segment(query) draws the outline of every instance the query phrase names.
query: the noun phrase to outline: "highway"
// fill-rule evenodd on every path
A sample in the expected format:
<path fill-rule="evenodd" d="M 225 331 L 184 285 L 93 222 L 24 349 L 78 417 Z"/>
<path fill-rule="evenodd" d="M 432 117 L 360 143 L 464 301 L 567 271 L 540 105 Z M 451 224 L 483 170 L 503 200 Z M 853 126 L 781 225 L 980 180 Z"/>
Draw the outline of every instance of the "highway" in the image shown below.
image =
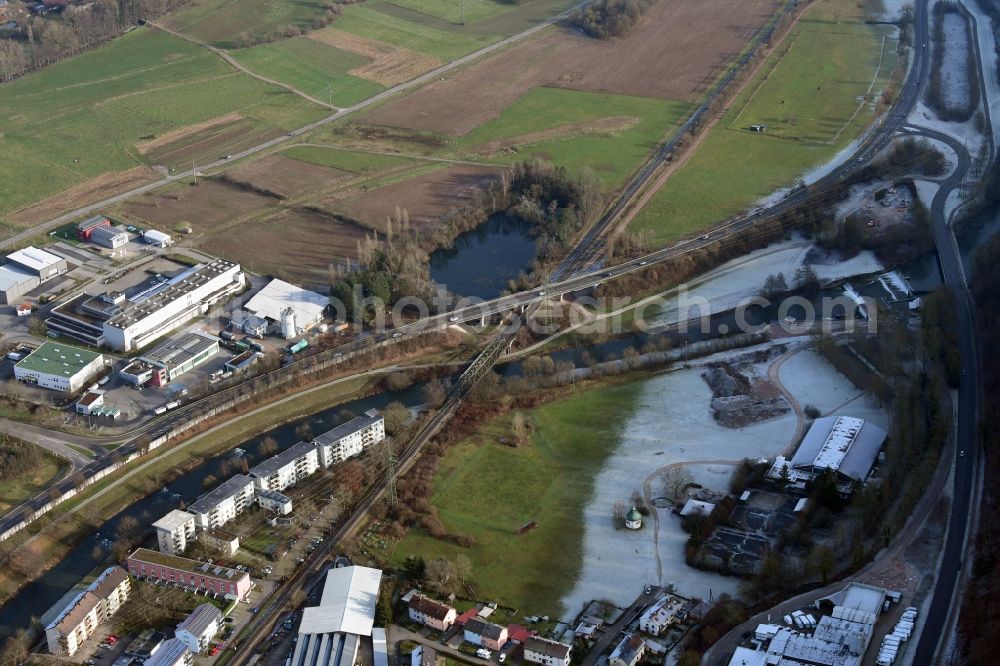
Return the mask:
<path fill-rule="evenodd" d="M 959 386 L 956 443 L 951 511 L 943 552 L 931 602 L 918 640 L 913 662 L 914 666 L 928 666 L 937 661 L 936 656 L 953 618 L 960 610 L 952 605 L 958 601 L 958 587 L 968 540 L 968 524 L 975 492 L 977 466 L 981 453 L 978 443 L 979 389 L 979 366 L 972 301 L 968 289 L 961 256 L 945 207 L 946 199 L 959 185 L 969 166 L 969 156 L 963 145 L 950 136 L 924 128 L 915 128 L 919 133 L 948 143 L 960 155 L 960 164 L 950 176 L 941 182 L 931 206 L 935 244 L 944 281 L 954 296 L 962 373 Z"/>

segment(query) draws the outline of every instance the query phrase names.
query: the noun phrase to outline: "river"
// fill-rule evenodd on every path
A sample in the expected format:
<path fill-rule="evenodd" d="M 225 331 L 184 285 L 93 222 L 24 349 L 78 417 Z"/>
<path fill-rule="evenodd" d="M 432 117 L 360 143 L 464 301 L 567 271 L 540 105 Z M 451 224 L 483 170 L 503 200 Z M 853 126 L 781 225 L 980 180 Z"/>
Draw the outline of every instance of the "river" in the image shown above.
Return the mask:
<path fill-rule="evenodd" d="M 222 469 L 225 461 L 232 458 L 235 447 L 242 449 L 249 465 L 253 466 L 266 457 L 259 450 L 264 437 L 274 437 L 281 451 L 300 440 L 295 431 L 305 423 L 315 436 L 341 423 L 340 415 L 345 409 L 356 415 L 370 409 L 380 409 L 395 400 L 412 407 L 420 403 L 420 384 L 399 392 L 386 392 L 340 404 L 317 413 L 285 424 L 239 444 L 232 449 L 210 458 L 166 485 L 163 489 L 122 510 L 72 549 L 62 560 L 38 579 L 25 587 L 0 608 L 0 640 L 14 633 L 18 628 L 29 626 L 33 617 L 39 617 L 104 561 L 110 544 L 106 539 L 113 539 L 119 522 L 126 516 L 133 516 L 145 531 L 154 522 L 182 501 L 189 503 L 207 490 L 202 486 L 205 479 L 213 475 L 221 481 L 227 478 Z M 95 557 L 99 546 L 101 557 Z"/>

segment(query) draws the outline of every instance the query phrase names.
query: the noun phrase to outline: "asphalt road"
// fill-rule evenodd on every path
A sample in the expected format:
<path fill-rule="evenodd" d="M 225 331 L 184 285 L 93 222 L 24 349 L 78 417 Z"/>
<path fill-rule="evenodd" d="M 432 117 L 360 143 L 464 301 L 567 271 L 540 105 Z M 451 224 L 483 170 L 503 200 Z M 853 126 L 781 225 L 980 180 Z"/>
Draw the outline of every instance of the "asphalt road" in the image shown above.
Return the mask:
<path fill-rule="evenodd" d="M 34 226 L 15 235 L 11 240 L 12 246 L 107 207 L 210 170 L 259 153 L 284 143 L 293 143 L 299 135 L 329 124 L 349 115 L 440 77 L 445 74 L 491 53 L 523 40 L 562 20 L 576 9 L 587 4 L 592 0 L 587 0 L 522 32 L 487 46 L 408 81 L 398 84 L 354 105 L 338 109 L 333 113 L 319 120 L 245 150 L 132 189 L 128 191 L 73 210 L 39 225 Z"/>
<path fill-rule="evenodd" d="M 913 662 L 914 666 L 928 666 L 933 663 L 952 616 L 959 609 L 953 608 L 967 544 L 968 524 L 975 488 L 975 472 L 980 453 L 977 439 L 979 404 L 978 356 L 972 302 L 968 289 L 961 256 L 945 208 L 947 197 L 957 188 L 969 165 L 969 157 L 962 144 L 949 136 L 921 128 L 919 133 L 948 143 L 960 156 L 960 164 L 953 174 L 943 181 L 932 202 L 931 209 L 935 242 L 944 281 L 954 296 L 956 311 L 955 325 L 958 333 L 962 373 L 960 380 L 958 403 L 958 422 L 951 512 L 941 561 L 930 606 L 917 645 Z"/>

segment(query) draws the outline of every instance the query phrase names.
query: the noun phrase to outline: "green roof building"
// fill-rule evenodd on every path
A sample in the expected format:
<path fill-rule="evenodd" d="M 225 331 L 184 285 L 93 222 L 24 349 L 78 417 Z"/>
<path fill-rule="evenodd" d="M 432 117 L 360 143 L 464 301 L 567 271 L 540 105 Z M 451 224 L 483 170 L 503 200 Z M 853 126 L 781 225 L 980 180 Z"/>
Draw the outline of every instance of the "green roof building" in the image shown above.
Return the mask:
<path fill-rule="evenodd" d="M 633 506 L 629 512 L 625 515 L 625 527 L 628 529 L 637 530 L 642 527 L 642 514 Z"/>
<path fill-rule="evenodd" d="M 75 392 L 84 386 L 88 380 L 103 369 L 105 362 L 101 353 L 53 342 L 45 342 L 15 365 L 15 378 L 24 382 L 55 390 L 67 392 Z"/>

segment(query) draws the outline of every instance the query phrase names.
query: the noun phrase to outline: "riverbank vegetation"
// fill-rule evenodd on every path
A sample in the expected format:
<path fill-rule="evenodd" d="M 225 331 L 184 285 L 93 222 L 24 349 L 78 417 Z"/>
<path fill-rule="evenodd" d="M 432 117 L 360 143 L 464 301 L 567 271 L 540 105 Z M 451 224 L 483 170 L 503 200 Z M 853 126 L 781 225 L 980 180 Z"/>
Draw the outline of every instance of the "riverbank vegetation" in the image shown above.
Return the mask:
<path fill-rule="evenodd" d="M 0 434 L 0 512 L 4 512 L 29 498 L 65 473 L 70 465 L 66 461 L 46 452 L 34 445 Z"/>

